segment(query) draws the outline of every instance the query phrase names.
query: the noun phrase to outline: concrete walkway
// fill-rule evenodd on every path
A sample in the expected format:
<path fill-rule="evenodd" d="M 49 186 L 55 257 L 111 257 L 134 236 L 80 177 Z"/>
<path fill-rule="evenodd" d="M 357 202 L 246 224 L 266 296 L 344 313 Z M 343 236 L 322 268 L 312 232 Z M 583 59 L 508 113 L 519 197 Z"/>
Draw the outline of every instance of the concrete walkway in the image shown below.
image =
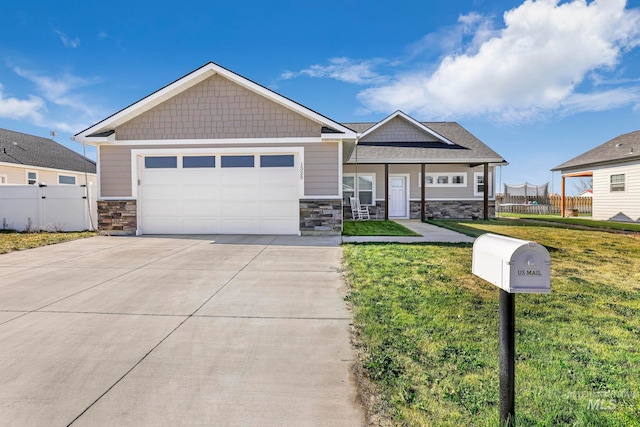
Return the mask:
<path fill-rule="evenodd" d="M 424 223 L 419 220 L 393 220 L 396 222 L 408 228 L 417 233 L 423 235 L 420 237 L 387 236 L 343 236 L 342 241 L 346 243 L 385 242 L 410 243 L 438 242 L 455 243 L 470 243 L 474 242 L 475 238 L 450 230 L 430 224 Z"/>
<path fill-rule="evenodd" d="M 0 255 L 0 419 L 3 425 L 26 426 L 361 426 L 364 422 L 350 370 L 354 357 L 350 342 L 350 314 L 343 299 L 346 289 L 339 271 L 341 256 L 340 237 L 187 236 L 181 237 L 96 237 L 52 246 Z"/>

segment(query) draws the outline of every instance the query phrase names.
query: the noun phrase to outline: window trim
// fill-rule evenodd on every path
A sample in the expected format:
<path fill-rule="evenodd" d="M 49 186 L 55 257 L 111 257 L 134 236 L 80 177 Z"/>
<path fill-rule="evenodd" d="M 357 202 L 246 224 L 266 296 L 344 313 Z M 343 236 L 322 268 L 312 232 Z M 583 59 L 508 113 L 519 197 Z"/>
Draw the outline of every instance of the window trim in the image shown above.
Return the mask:
<path fill-rule="evenodd" d="M 363 191 L 366 192 L 371 192 L 371 197 L 372 203 L 369 204 L 360 202 L 362 206 L 376 206 L 376 173 L 358 173 L 357 177 L 372 177 L 372 190 L 359 190 L 359 181 L 356 177 L 356 173 L 343 173 L 341 185 L 343 197 L 344 201 L 344 178 L 350 177 L 354 178 L 354 193 L 358 194 L 359 199 L 359 193 Z M 345 202 L 346 207 L 351 205 Z"/>
<path fill-rule="evenodd" d="M 38 171 L 31 170 L 27 170 L 26 173 L 26 181 L 27 185 L 34 185 L 38 184 Z M 31 173 L 35 174 L 35 178 L 30 180 L 29 175 Z M 32 183 L 30 183 L 31 180 L 35 181 Z"/>
<path fill-rule="evenodd" d="M 617 173 L 613 174 L 609 174 L 609 192 L 612 193 L 622 193 L 626 192 L 626 173 Z M 622 183 L 618 182 L 614 183 L 612 181 L 613 177 L 619 177 L 621 176 L 622 178 Z M 614 185 L 618 186 L 622 185 L 620 189 L 614 189 Z"/>
<path fill-rule="evenodd" d="M 484 191 L 482 192 L 477 191 L 478 187 L 478 178 L 480 177 L 484 178 L 484 172 L 474 172 L 474 176 L 473 185 L 474 196 L 484 196 Z M 493 197 L 494 195 L 493 185 L 490 185 L 489 188 L 489 197 Z M 493 184 L 492 176 L 492 172 L 489 172 L 488 176 L 489 182 L 489 184 Z M 485 183 L 485 188 L 487 188 L 487 183 Z"/>
<path fill-rule="evenodd" d="M 73 175 L 63 174 L 58 173 L 57 176 L 57 184 L 60 185 L 77 185 L 77 180 L 78 182 L 77 176 Z M 66 177 L 73 178 L 74 181 L 73 184 L 67 183 L 61 183 L 60 180 L 61 177 Z"/>
<path fill-rule="evenodd" d="M 418 188 L 422 187 L 421 186 L 423 181 L 426 181 L 427 177 L 432 177 L 432 183 L 425 183 L 425 187 L 435 187 L 444 188 L 448 187 L 455 188 L 464 188 L 468 187 L 467 172 L 429 172 L 424 174 L 424 178 L 421 177 L 418 181 Z M 437 178 L 443 176 L 447 176 L 447 184 L 441 184 L 437 182 Z M 456 176 L 463 176 L 463 183 L 453 183 L 453 178 Z M 419 177 L 423 174 L 419 173 Z"/>

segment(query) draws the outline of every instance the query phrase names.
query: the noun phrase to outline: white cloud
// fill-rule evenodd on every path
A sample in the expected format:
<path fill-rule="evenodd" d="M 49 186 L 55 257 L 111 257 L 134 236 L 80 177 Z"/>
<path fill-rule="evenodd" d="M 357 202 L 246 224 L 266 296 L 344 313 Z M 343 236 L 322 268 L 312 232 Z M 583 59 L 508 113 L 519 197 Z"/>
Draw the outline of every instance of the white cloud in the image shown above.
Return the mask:
<path fill-rule="evenodd" d="M 31 95 L 29 95 L 27 99 L 19 99 L 12 97 L 5 97 L 2 84 L 0 84 L 0 117 L 15 119 L 27 119 L 36 122 L 41 121 L 43 117 L 43 112 L 47 109 L 44 100 L 38 97 Z"/>
<path fill-rule="evenodd" d="M 57 105 L 71 108 L 82 112 L 88 115 L 95 115 L 94 109 L 89 106 L 82 98 L 83 97 L 75 93 L 80 88 L 88 85 L 92 83 L 86 79 L 68 74 L 65 74 L 56 78 L 44 75 L 30 70 L 26 70 L 15 66 L 14 70 L 18 75 L 29 80 L 35 84 L 37 89 L 45 99 Z"/>
<path fill-rule="evenodd" d="M 387 112 L 400 109 L 431 119 L 458 117 L 464 115 L 487 115 L 500 120 L 514 121 L 531 120 L 548 111 L 598 109 L 603 105 L 622 105 L 613 101 L 612 91 L 579 95 L 575 90 L 588 73 L 599 70 L 609 71 L 615 68 L 624 52 L 637 46 L 640 40 L 640 14 L 638 10 L 627 10 L 625 0 L 591 1 L 575 0 L 559 4 L 558 0 L 527 0 L 518 7 L 504 14 L 504 27 L 497 32 L 481 15 L 471 14 L 459 18 L 463 33 L 471 29 L 474 33 L 466 47 L 444 57 L 434 71 L 415 71 L 397 75 L 390 81 L 362 91 L 358 97 L 369 111 Z M 623 98 L 627 104 L 640 102 L 638 91 L 631 91 Z"/>
<path fill-rule="evenodd" d="M 56 32 L 65 47 L 75 48 L 79 47 L 80 43 L 80 41 L 77 37 L 73 39 L 70 38 L 62 32 L 58 30 L 56 30 Z"/>
<path fill-rule="evenodd" d="M 385 78 L 376 72 L 375 68 L 388 61 L 381 59 L 375 59 L 358 61 L 343 57 L 338 58 L 333 58 L 329 60 L 329 65 L 313 65 L 305 69 L 296 72 L 286 71 L 281 75 L 281 79 L 289 79 L 302 76 L 321 78 L 331 78 L 348 83 L 361 84 L 369 84 L 378 82 L 382 82 Z"/>
<path fill-rule="evenodd" d="M 562 102 L 562 108 L 568 113 L 574 113 L 594 111 L 604 111 L 628 105 L 640 104 L 640 88 L 618 88 L 610 90 L 602 91 L 587 94 L 577 93 L 573 94 Z"/>

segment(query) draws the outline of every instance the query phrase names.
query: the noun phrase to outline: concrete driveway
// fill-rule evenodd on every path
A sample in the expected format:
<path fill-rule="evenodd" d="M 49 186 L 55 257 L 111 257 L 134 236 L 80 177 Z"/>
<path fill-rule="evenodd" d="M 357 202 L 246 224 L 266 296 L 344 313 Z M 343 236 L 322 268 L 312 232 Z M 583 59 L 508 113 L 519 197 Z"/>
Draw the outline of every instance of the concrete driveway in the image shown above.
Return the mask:
<path fill-rule="evenodd" d="M 343 299 L 346 289 L 338 271 L 341 257 L 340 238 L 253 236 L 190 236 L 182 237 L 97 237 L 0 256 L 0 421 L 7 426 L 361 426 L 364 422 L 350 370 L 354 355 L 349 342 L 350 314 Z"/>

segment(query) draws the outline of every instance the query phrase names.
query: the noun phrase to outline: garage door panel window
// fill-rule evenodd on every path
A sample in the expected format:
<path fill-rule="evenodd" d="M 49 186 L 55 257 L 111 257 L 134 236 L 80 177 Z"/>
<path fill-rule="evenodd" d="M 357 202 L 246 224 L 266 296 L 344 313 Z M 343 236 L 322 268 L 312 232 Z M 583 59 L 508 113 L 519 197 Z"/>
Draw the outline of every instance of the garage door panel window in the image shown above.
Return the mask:
<path fill-rule="evenodd" d="M 145 157 L 145 168 L 149 169 L 164 168 L 177 168 L 177 156 L 159 156 L 157 157 Z"/>
<path fill-rule="evenodd" d="M 250 156 L 242 155 L 240 156 L 222 156 L 221 161 L 221 168 L 254 168 L 254 156 L 252 155 Z"/>
<path fill-rule="evenodd" d="M 215 168 L 215 156 L 183 156 L 183 168 Z"/>
<path fill-rule="evenodd" d="M 294 155 L 260 155 L 260 166 L 264 168 L 283 167 L 294 167 Z"/>

